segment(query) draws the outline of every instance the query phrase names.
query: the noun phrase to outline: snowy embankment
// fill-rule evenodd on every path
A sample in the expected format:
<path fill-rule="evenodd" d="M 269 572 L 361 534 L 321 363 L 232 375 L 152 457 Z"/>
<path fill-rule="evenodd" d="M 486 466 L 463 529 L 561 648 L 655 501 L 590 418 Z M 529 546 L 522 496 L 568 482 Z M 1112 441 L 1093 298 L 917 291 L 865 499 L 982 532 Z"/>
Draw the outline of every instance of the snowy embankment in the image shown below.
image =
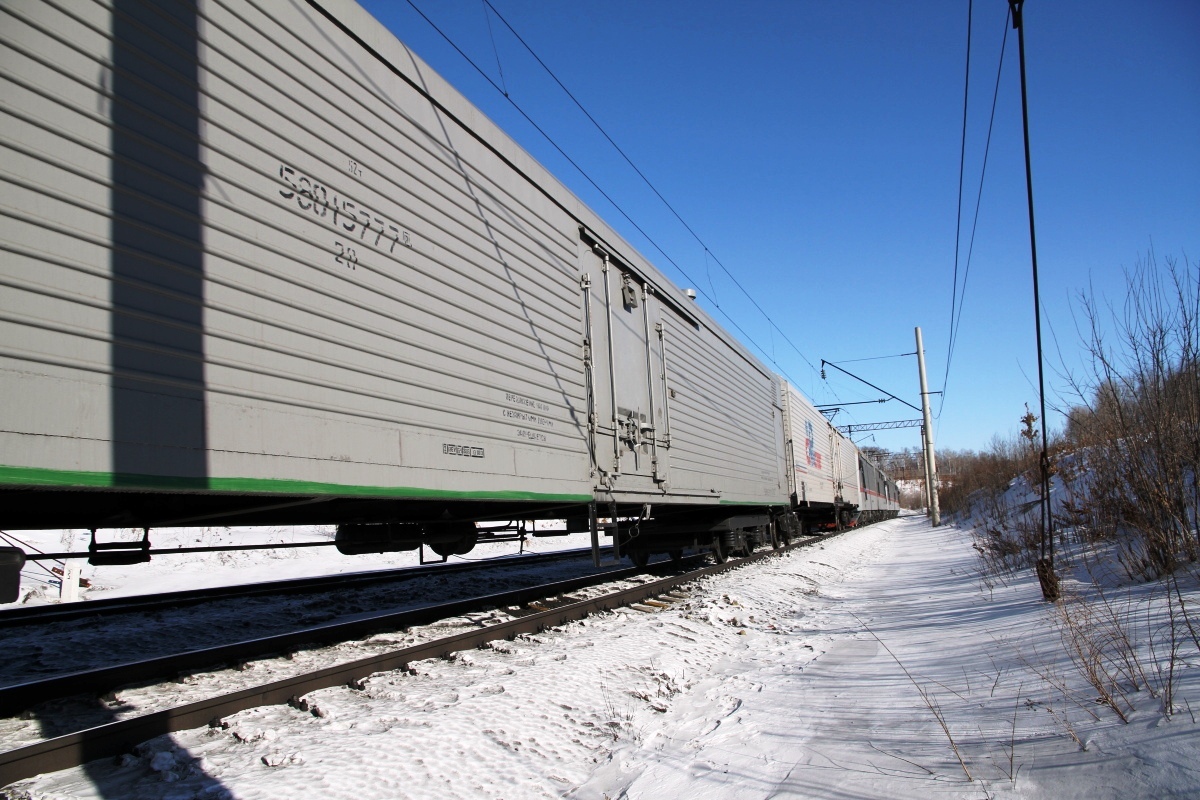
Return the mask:
<path fill-rule="evenodd" d="M 380 800 L 399 798 L 633 798 L 908 797 L 1134 798 L 1200 796 L 1200 730 L 1187 708 L 1200 708 L 1196 669 L 1176 677 L 1176 714 L 1168 719 L 1148 692 L 1136 698 L 1129 725 L 1096 703 L 1068 660 L 1032 576 L 989 589 L 978 580 L 969 534 L 953 528 L 931 529 L 923 518 L 905 518 L 857 530 L 807 549 L 693 584 L 688 599 L 659 612 L 622 610 L 447 660 L 413 663 L 409 672 L 373 675 L 361 689 L 329 689 L 307 696 L 308 712 L 282 706 L 252 710 L 228 718 L 224 727 L 191 731 L 149 742 L 118 765 L 103 763 L 10 786 L 10 797 L 297 798 Z"/>

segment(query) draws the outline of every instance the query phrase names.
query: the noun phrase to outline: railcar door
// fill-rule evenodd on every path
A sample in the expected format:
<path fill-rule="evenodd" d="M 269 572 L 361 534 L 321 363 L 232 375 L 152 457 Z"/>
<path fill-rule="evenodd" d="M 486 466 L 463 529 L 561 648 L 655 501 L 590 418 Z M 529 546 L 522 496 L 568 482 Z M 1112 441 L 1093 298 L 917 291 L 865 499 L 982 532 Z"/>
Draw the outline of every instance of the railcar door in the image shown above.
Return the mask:
<path fill-rule="evenodd" d="M 661 323 L 662 304 L 651 287 L 637 273 L 594 244 L 584 256 L 585 343 L 589 360 L 591 444 L 598 485 L 621 492 L 659 491 L 666 487 L 670 444 L 663 327 Z"/>

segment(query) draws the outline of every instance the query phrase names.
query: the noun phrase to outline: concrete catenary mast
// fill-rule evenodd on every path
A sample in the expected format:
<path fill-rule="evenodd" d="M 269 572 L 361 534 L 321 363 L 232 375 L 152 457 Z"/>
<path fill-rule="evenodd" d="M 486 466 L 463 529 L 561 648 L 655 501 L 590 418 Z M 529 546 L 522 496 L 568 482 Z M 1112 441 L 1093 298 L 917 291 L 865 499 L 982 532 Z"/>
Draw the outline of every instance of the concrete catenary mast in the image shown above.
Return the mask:
<path fill-rule="evenodd" d="M 938 481 L 934 451 L 930 409 L 921 329 L 918 325 L 915 329 L 916 346 L 919 369 L 923 423 L 924 448 L 926 457 L 926 473 L 928 477 L 928 488 L 930 516 L 933 526 L 940 526 L 940 515 L 938 497 Z"/>

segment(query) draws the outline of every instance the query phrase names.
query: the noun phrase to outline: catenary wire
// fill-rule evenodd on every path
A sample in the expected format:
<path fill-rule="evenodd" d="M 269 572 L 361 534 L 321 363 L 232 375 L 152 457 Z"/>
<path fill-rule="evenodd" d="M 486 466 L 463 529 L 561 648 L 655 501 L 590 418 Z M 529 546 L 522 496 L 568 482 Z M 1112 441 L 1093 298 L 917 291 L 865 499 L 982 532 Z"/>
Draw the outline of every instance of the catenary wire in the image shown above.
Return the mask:
<path fill-rule="evenodd" d="M 529 124 L 601 194 L 646 240 L 653 247 L 710 302 L 716 307 L 727 321 L 785 377 L 795 385 L 800 385 L 776 360 L 727 313 L 722 310 L 714 298 L 710 297 L 688 273 L 606 192 L 597 183 L 575 160 L 570 157 L 556 141 L 471 58 L 411 0 L 407 0 L 408 5 L 428 24 L 474 69 L 498 92 L 502 95 Z M 806 356 L 780 331 L 796 351 L 815 373 L 816 369 Z M 746 295 L 774 328 L 779 329 L 753 298 Z M 724 265 L 713 255 L 713 259 L 724 269 Z"/>
<path fill-rule="evenodd" d="M 706 258 L 710 256 L 764 317 L 773 329 L 779 332 L 788 343 L 816 373 L 816 368 L 808 358 L 775 322 L 772 318 L 712 251 L 703 240 L 607 132 L 532 48 L 521 36 L 489 0 L 483 0 L 537 62 L 557 84 L 651 190 L 697 242 L 703 248 Z M 715 298 L 708 298 L 715 304 Z"/>
<path fill-rule="evenodd" d="M 962 208 L 965 162 L 966 143 L 968 123 L 972 30 L 973 8 L 973 0 L 969 0 L 968 7 L 965 78 L 964 84 L 962 127 L 960 146 L 960 160 L 956 212 L 956 230 L 952 290 L 952 300 L 949 325 L 949 340 L 953 341 L 958 285 L 959 257 L 961 252 Z"/>
<path fill-rule="evenodd" d="M 958 297 L 957 313 L 952 319 L 951 330 L 947 348 L 947 354 L 942 393 L 936 418 L 940 419 L 945 403 L 951 363 L 961 326 L 961 321 L 977 229 L 988 160 L 997 104 L 1011 13 L 1011 9 L 1006 16 L 987 134 L 971 232 L 968 242 L 968 252 L 965 261 L 962 290 Z"/>
<path fill-rule="evenodd" d="M 491 4 L 483 0 L 483 9 L 489 36 L 497 64 L 498 72 L 503 89 L 504 96 L 508 97 L 507 85 L 498 51 L 496 44 L 491 22 L 491 18 L 488 12 L 488 8 Z"/>
<path fill-rule="evenodd" d="M 852 359 L 843 359 L 836 362 L 830 361 L 827 363 L 836 364 L 853 363 L 858 362 L 880 360 L 902 357 L 916 355 L 916 351 L 907 353 L 884 356 L 870 357 Z"/>

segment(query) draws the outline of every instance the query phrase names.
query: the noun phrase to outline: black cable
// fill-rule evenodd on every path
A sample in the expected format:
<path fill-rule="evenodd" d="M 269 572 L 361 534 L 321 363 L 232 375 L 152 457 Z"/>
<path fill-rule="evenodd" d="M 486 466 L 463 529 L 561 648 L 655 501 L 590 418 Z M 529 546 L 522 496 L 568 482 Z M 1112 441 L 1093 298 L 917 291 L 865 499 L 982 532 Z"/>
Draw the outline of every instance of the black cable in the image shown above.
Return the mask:
<path fill-rule="evenodd" d="M 999 61 L 987 134 L 971 234 L 969 241 L 961 294 L 959 295 L 957 315 L 952 321 L 948 346 L 942 393 L 936 418 L 940 419 L 944 407 L 951 363 L 961 326 L 961 318 L 965 302 L 965 295 L 973 253 L 973 249 L 981 206 L 983 188 L 985 179 L 997 105 L 1011 11 L 1006 14 Z"/>
<path fill-rule="evenodd" d="M 829 365 L 849 376 L 886 395 L 891 398 L 900 402 L 921 414 L 922 409 L 904 400 L 866 380 L 845 370 L 834 363 L 822 360 L 822 366 Z"/>
<path fill-rule="evenodd" d="M 968 114 L 968 102 L 969 96 L 973 6 L 973 0 L 968 2 L 968 16 L 962 129 L 960 147 L 960 163 L 956 217 L 956 233 L 952 290 L 952 301 L 949 326 L 950 340 L 953 340 L 956 304 L 958 300 L 958 279 L 959 259 L 961 248 L 962 206 Z"/>
<path fill-rule="evenodd" d="M 690 281 L 691 279 L 657 244 L 571 157 L 563 150 L 547 132 L 543 129 L 477 64 L 415 4 L 414 0 L 407 0 L 408 4 L 498 92 L 505 97 L 508 101 L 522 116 L 539 133 L 615 208 L 666 258 Z"/>
<path fill-rule="evenodd" d="M 963 282 L 963 291 L 959 298 L 958 315 L 952 327 L 952 334 L 948 352 L 947 368 L 943 389 L 948 378 L 949 364 L 961 325 L 961 317 L 965 298 L 965 294 L 973 252 L 973 248 L 981 205 L 983 187 L 986 176 L 986 169 L 990 152 L 990 143 L 994 127 L 995 112 L 997 105 L 1009 25 L 1009 16 L 1006 15 L 992 105 L 987 135 L 971 235 L 969 242 Z"/>
<path fill-rule="evenodd" d="M 706 276 L 712 292 L 713 298 L 712 302 L 719 308 L 719 303 L 716 302 L 715 296 L 717 293 L 711 279 L 711 272 L 709 268 L 709 257 L 710 253 L 706 247 L 704 250 L 704 255 L 706 272 Z"/>
<path fill-rule="evenodd" d="M 484 0 L 484 13 L 490 40 L 491 40 L 501 82 L 503 86 L 503 93 L 505 97 L 508 97 L 507 87 L 492 28 L 490 17 L 487 9 L 491 4 Z"/>
<path fill-rule="evenodd" d="M 422 86 L 415 82 L 325 8 L 318 0 L 306 0 L 309 6 L 324 17 L 366 52 L 376 59 L 397 77 L 430 102 L 432 106 L 460 127 L 499 160 L 524 178 L 563 213 L 575 220 L 580 221 L 557 197 L 524 172 L 478 133 L 437 100 Z M 623 216 L 643 235 L 650 244 L 690 282 L 694 282 L 690 275 L 685 271 L 609 197 L 595 183 L 510 97 L 506 97 L 516 110 L 564 156 L 614 207 Z M 768 356 L 765 350 L 726 313 L 722 309 L 721 314 L 741 335 L 775 366 L 779 373 L 795 384 L 800 385 L 784 368 Z M 486 80 L 499 91 L 499 87 L 443 32 L 416 7 L 412 0 L 407 0 L 414 10 L 424 19 Z M 714 300 L 698 289 L 700 293 L 716 305 Z"/>
<path fill-rule="evenodd" d="M 826 362 L 833 364 L 839 364 L 861 362 L 866 361 L 881 360 L 916 355 L 916 351 L 908 353 L 891 355 L 887 356 L 869 357 L 854 359 L 844 359 L 837 362 Z"/>
<path fill-rule="evenodd" d="M 879 398 L 881 399 L 846 402 L 841 402 L 830 404 L 817 404 L 813 405 L 818 409 L 827 408 L 834 406 L 842 406 L 866 404 L 882 403 L 889 402 L 888 398 Z"/>
<path fill-rule="evenodd" d="M 708 247 L 702 239 L 604 129 L 520 35 L 489 0 L 483 0 L 487 5 L 508 28 L 518 40 L 621 156 L 691 235 L 703 248 L 706 256 L 711 255 L 713 259 L 775 330 L 779 331 L 784 338 L 816 373 L 816 368 L 803 352 L 798 348 L 775 322 Z M 715 299 L 709 298 L 715 304 Z"/>
<path fill-rule="evenodd" d="M 564 151 L 550 135 L 543 129 L 477 64 L 411 0 L 407 0 L 408 4 L 469 64 L 520 113 L 523 118 L 556 149 L 559 154 L 572 165 L 637 231 L 703 295 L 720 310 L 719 304 L 699 287 L 698 283 L 673 259 L 663 249 L 608 193 L 604 191 L 588 173 Z M 794 384 L 800 385 L 775 359 L 727 314 L 722 310 L 722 316 L 778 370 Z M 789 343 L 816 373 L 816 369 L 803 353 L 788 339 Z M 773 327 L 779 328 L 748 294 L 746 294 Z M 714 254 L 713 259 L 725 269 Z M 499 19 L 505 20 L 496 12 Z"/>
<path fill-rule="evenodd" d="M 26 551 L 31 551 L 39 556 L 45 553 L 36 547 L 4 531 L 0 531 L 0 536 L 11 543 L 15 542 L 17 546 Z M 33 557 L 26 555 L 26 564 L 38 567 L 54 578 L 59 576 L 50 569 L 38 563 L 37 555 Z M 62 559 L 53 559 L 60 561 Z"/>

